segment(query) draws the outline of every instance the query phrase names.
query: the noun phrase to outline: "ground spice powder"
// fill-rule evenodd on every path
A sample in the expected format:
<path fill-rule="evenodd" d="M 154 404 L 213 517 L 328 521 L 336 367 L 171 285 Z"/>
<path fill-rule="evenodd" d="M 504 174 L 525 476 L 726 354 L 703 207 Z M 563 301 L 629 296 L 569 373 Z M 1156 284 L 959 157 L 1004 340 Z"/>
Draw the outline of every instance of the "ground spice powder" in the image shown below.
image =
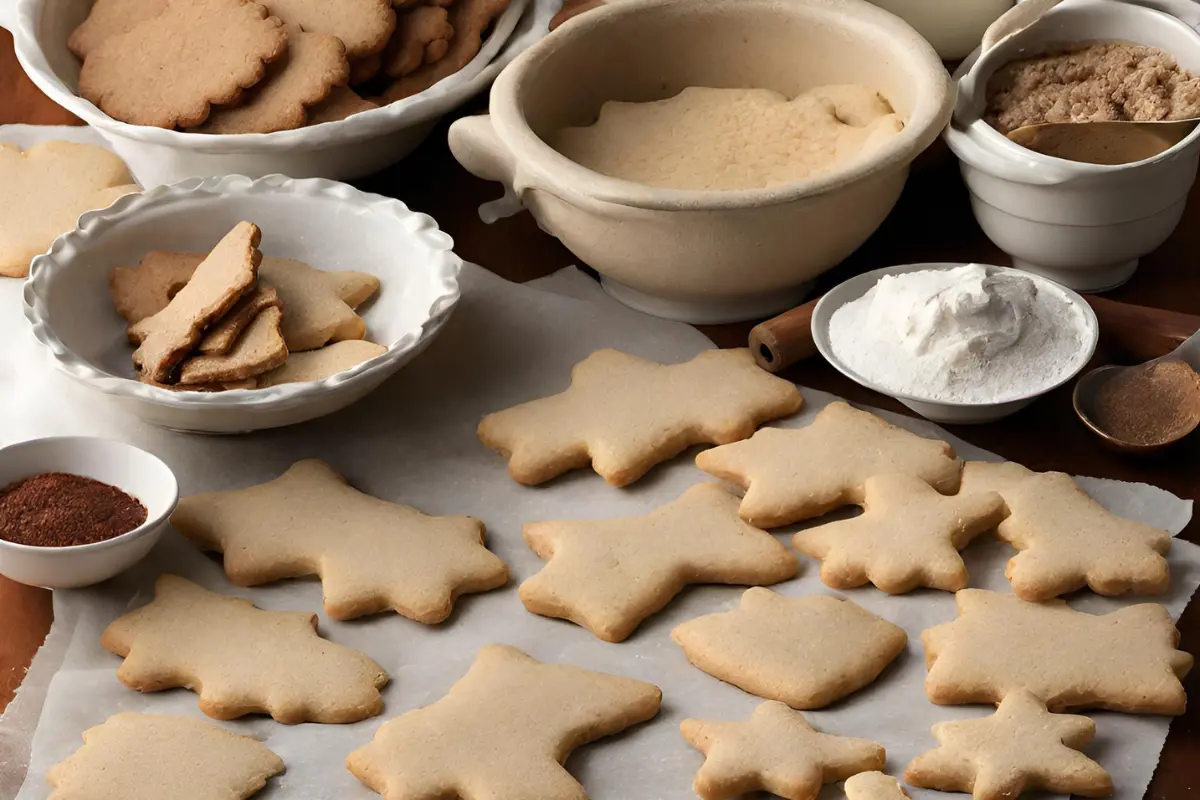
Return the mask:
<path fill-rule="evenodd" d="M 1174 440 L 1194 429 L 1200 422 L 1200 376 L 1185 361 L 1169 360 L 1133 368 L 1106 382 L 1098 391 L 1092 416 L 1094 422 L 1100 429 L 1119 440 L 1133 444 L 1152 445 Z"/>
<path fill-rule="evenodd" d="M 55 472 L 37 475 L 12 484 L 0 491 L 0 539 L 24 545 L 54 547 L 88 544 L 107 540 L 137 528 L 146 521 L 148 512 L 143 504 L 118 488 L 96 480 L 72 474 Z"/>

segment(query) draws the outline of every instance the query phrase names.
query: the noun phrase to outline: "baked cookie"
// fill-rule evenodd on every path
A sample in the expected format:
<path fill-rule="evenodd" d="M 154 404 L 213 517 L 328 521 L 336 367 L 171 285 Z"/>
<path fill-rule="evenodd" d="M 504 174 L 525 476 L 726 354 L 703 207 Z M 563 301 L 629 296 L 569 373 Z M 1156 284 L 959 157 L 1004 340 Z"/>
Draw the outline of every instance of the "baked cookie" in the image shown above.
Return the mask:
<path fill-rule="evenodd" d="M 389 103 L 412 96 L 424 91 L 443 79 L 458 72 L 473 60 L 482 47 L 484 33 L 508 7 L 512 0 L 455 0 L 449 14 L 449 23 L 454 33 L 443 56 L 432 63 L 427 63 L 395 81 L 384 93 L 384 99 Z"/>
<path fill-rule="evenodd" d="M 909 795 L 895 778 L 878 771 L 858 773 L 846 780 L 845 786 L 846 800 L 911 800 Z"/>
<path fill-rule="evenodd" d="M 575 522 L 536 522 L 524 526 L 524 541 L 548 564 L 521 585 L 520 596 L 526 608 L 535 614 L 566 619 L 586 628 L 604 641 L 619 642 L 628 637 L 641 622 L 667 605 L 689 583 L 767 585 L 794 578 L 799 566 L 795 555 L 770 535 L 741 521 L 737 513 L 738 500 L 715 483 L 694 485 L 675 501 L 641 517 Z"/>
<path fill-rule="evenodd" d="M 683 648 L 690 662 L 704 672 L 760 697 L 781 701 L 796 709 L 816 709 L 827 705 L 870 684 L 906 647 L 907 637 L 903 629 L 880 618 L 852 602 L 827 595 L 786 597 L 764 588 L 748 588 L 736 610 L 706 615 L 679 625 L 671 632 L 672 639 Z"/>
<path fill-rule="evenodd" d="M 374 78 L 382 68 L 383 58 L 381 52 L 350 61 L 349 86 L 358 86 Z"/>
<path fill-rule="evenodd" d="M 25 152 L 15 145 L 0 142 L 0 276 L 22 278 L 27 276 L 31 260 L 37 255 L 48 250 L 57 237 L 74 229 L 81 214 L 90 210 L 106 207 L 125 194 L 139 191 L 122 160 L 102 147 L 59 141 L 38 143 Z"/>
<path fill-rule="evenodd" d="M 328 122 L 339 121 L 355 114 L 378 108 L 377 104 L 361 97 L 352 90 L 345 87 L 337 87 L 327 100 L 309 109 L 309 125 Z"/>
<path fill-rule="evenodd" d="M 109 289 L 115 308 L 131 326 L 163 310 L 178 291 L 184 287 L 205 255 L 197 253 L 177 253 L 162 251 L 151 251 L 144 256 L 136 267 L 114 267 L 109 274 Z"/>
<path fill-rule="evenodd" d="M 1163 605 L 1139 603 L 1101 616 L 1074 611 L 1059 599 L 1034 604 L 1011 595 L 969 588 L 956 594 L 959 618 L 925 630 L 921 635 L 929 671 L 924 685 L 929 698 L 936 704 L 999 703 L 1011 692 L 1025 689 L 1046 703 L 1050 711 L 1087 708 L 1103 708 L 1134 713 L 1181 714 L 1186 708 L 1186 697 L 1182 681 L 1193 665 L 1193 656 L 1176 649 L 1180 636 Z"/>
<path fill-rule="evenodd" d="M 1010 800 L 1027 791 L 1036 790 L 1087 797 L 1103 797 L 1113 793 L 1113 784 L 1108 771 L 1080 752 L 1095 736 L 1095 723 L 1087 717 L 1050 713 L 1043 702 L 1027 691 L 1017 690 L 1005 696 L 994 713 L 988 717 L 939 723 L 932 730 L 941 747 L 919 756 L 909 764 L 904 778 L 910 785 L 944 791 L 972 792 L 974 800 Z"/>
<path fill-rule="evenodd" d="M 200 547 L 224 553 L 224 570 L 237 585 L 252 586 L 286 578 L 315 574 L 321 577 L 326 612 L 334 619 L 345 620 L 388 609 L 429 625 L 447 619 L 458 595 L 491 590 L 507 583 L 506 564 L 484 547 L 484 524 L 469 517 L 430 517 L 408 506 L 391 503 L 357 491 L 323 461 L 299 461 L 278 479 L 244 489 L 183 497 L 171 517 L 172 524 Z"/>
<path fill-rule="evenodd" d="M 881 769 L 885 762 L 885 749 L 873 741 L 819 733 L 801 713 L 782 703 L 768 701 L 760 704 L 745 722 L 722 722 L 687 719 L 681 724 L 681 731 L 688 743 L 705 755 L 705 762 L 695 777 L 694 790 L 703 800 L 724 800 L 764 790 L 788 800 L 816 800 L 823 784 L 841 780 L 861 771 Z"/>
<path fill-rule="evenodd" d="M 963 488 L 995 486 L 1011 513 L 998 527 L 996 535 L 1021 551 L 1008 562 L 1005 573 L 1018 597 L 1035 603 L 1086 587 L 1101 595 L 1140 594 L 1161 594 L 1170 587 L 1169 567 L 1165 556 L 1171 545 L 1170 533 L 1145 524 L 1116 516 L 1087 495 L 1071 476 L 1059 472 L 1034 473 L 1016 465 L 1004 466 L 983 462 L 970 462 L 964 467 Z"/>
<path fill-rule="evenodd" d="M 483 443 L 509 457 L 509 473 L 518 483 L 537 485 L 588 463 L 614 487 L 632 483 L 658 464 L 696 444 L 733 442 L 748 437 L 761 423 L 795 412 L 804 402 L 795 386 L 758 368 L 748 349 L 706 351 L 684 364 L 664 365 L 615 350 L 597 350 L 573 368 L 570 388 L 559 394 L 531 401 L 484 417 L 477 430 Z"/>
<path fill-rule="evenodd" d="M 968 572 L 959 552 L 976 537 L 995 528 L 1006 515 L 1004 501 L 996 492 L 962 493 L 950 496 L 942 495 L 917 476 L 890 474 L 871 477 L 864 482 L 863 513 L 856 517 L 824 524 L 795 533 L 792 544 L 797 550 L 822 561 L 820 579 L 830 587 L 842 589 L 854 588 L 870 583 L 890 594 L 901 594 L 922 586 L 955 592 L 968 586 Z"/>
<path fill-rule="evenodd" d="M 358 59 L 380 52 L 395 28 L 396 17 L 389 0 L 342 0 L 335 4 L 319 0 L 261 0 L 269 11 L 289 25 L 297 26 L 308 32 L 335 36 L 344 43 L 346 56 L 351 59 Z"/>
<path fill-rule="evenodd" d="M 281 333 L 282 313 L 276 306 L 264 310 L 257 316 L 246 331 L 237 339 L 228 353 L 192 356 L 181 363 L 179 370 L 179 384 L 194 384 L 233 383 L 251 378 L 282 365 L 288 358 L 288 352 Z"/>
<path fill-rule="evenodd" d="M 381 667 L 359 652 L 319 637 L 315 613 L 259 610 L 247 599 L 214 593 L 178 576 L 163 574 L 156 580 L 154 601 L 117 619 L 106 628 L 100 640 L 105 649 L 125 659 L 116 675 L 123 684 L 144 693 L 179 687 L 189 688 L 199 693 L 199 710 L 212 718 L 226 720 L 257 712 L 270 714 L 275 720 L 287 724 L 304 722 L 351 723 L 376 715 L 383 709 L 379 690 L 389 681 Z"/>
<path fill-rule="evenodd" d="M 83 733 L 84 745 L 70 757 L 52 767 L 45 778 L 56 789 L 51 796 L 56 800 L 163 800 L 244 800 L 263 788 L 269 778 L 284 772 L 284 763 L 276 754 L 254 739 L 204 721 L 178 716 L 120 713 Z"/>
<path fill-rule="evenodd" d="M 266 65 L 284 56 L 288 38 L 279 19 L 268 16 L 265 7 L 249 0 L 190 0 L 170 3 L 165 10 L 122 33 L 109 36 L 88 52 L 79 76 L 78 93 L 113 118 L 132 124 L 169 128 L 198 126 L 208 118 L 211 105 L 228 104 L 238 99 L 243 90 L 256 84 L 266 75 Z"/>
<path fill-rule="evenodd" d="M 169 0 L 94 0 L 87 18 L 73 30 L 68 40 L 68 48 L 82 60 L 98 45 L 112 36 L 128 32 L 142 22 L 160 15 L 166 10 Z"/>
<path fill-rule="evenodd" d="M 410 711 L 381 725 L 371 743 L 351 753 L 346 761 L 349 771 L 387 800 L 441 800 L 456 797 L 544 800 L 583 800 L 585 791 L 562 766 L 573 749 L 655 717 L 660 706 L 661 692 L 652 684 L 565 665 L 538 662 L 516 648 L 500 645 L 483 646 L 468 672 L 441 699 L 424 708 Z"/>
<path fill-rule="evenodd" d="M 396 30 L 384 51 L 383 67 L 387 75 L 394 78 L 410 74 L 424 64 L 434 64 L 446 55 L 454 30 L 450 24 L 447 9 L 435 6 L 419 5 L 403 11 L 398 17 Z"/>
<path fill-rule="evenodd" d="M 348 340 L 330 344 L 317 350 L 290 354 L 284 365 L 261 376 L 261 386 L 265 387 L 289 383 L 323 380 L 389 351 L 386 347 L 362 340 Z"/>
<path fill-rule="evenodd" d="M 807 427 L 796 429 L 767 428 L 756 433 L 750 439 L 701 452 L 695 461 L 702 470 L 747 489 L 741 508 L 741 517 L 757 527 L 770 528 L 820 516 L 841 506 L 863 502 L 865 481 L 876 474 L 895 473 L 918 477 L 945 494 L 955 493 L 960 482 L 960 465 L 951 446 L 943 441 L 926 439 L 889 424 L 873 414 L 853 408 L 843 401 L 827 405 Z"/>
<path fill-rule="evenodd" d="M 197 347 L 199 353 L 207 355 L 222 355 L 228 353 L 248 327 L 268 308 L 281 308 L 281 301 L 277 292 L 271 285 L 260 283 L 245 294 L 231 310 L 207 331 Z"/>

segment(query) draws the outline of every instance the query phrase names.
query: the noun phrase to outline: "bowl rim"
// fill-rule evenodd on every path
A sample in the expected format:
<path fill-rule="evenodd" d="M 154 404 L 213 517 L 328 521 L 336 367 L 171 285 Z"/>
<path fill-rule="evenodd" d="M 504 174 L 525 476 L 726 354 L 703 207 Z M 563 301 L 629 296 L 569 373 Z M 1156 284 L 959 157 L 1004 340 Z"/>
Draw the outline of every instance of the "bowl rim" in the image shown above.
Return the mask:
<path fill-rule="evenodd" d="M 1095 352 L 1099 339 L 1099 323 L 1094 311 L 1080 294 L 1048 278 L 1014 268 L 976 262 L 920 262 L 891 266 L 865 272 L 845 280 L 825 293 L 815 306 L 811 320 L 811 329 L 814 342 L 822 357 L 839 372 L 859 385 L 900 401 L 924 404 L 933 408 L 975 410 L 989 409 L 1018 404 L 1026 404 L 1070 382 L 1087 366 Z M 1039 288 L 1055 292 L 1074 306 L 1083 314 L 1088 339 L 1087 346 L 1079 352 L 1077 366 L 1061 379 L 1036 391 L 992 402 L 960 402 L 939 400 L 891 390 L 863 376 L 844 363 L 835 353 L 828 332 L 828 324 L 834 313 L 847 303 L 858 299 L 884 276 L 931 270 L 943 271 L 973 264 L 986 268 L 991 273 L 1011 274 L 1032 280 Z M 864 287 L 862 292 L 854 292 L 860 286 Z"/>
<path fill-rule="evenodd" d="M 36 340 L 48 350 L 58 368 L 78 381 L 112 396 L 136 398 L 171 407 L 263 410 L 276 407 L 290 407 L 388 373 L 411 352 L 420 350 L 450 317 L 461 296 L 459 278 L 464 262 L 452 251 L 453 241 L 428 215 L 412 211 L 399 200 L 360 191 L 348 185 L 319 178 L 293 179 L 277 174 L 253 180 L 240 174 L 205 178 L 194 178 L 121 197 L 107 208 L 83 213 L 75 230 L 60 236 L 47 252 L 34 258 L 22 293 L 24 313 Z M 55 333 L 48 317 L 47 293 L 63 256 L 78 257 L 113 226 L 146 208 L 170 204 L 185 205 L 188 196 L 294 194 L 301 202 L 308 197 L 331 198 L 342 204 L 391 218 L 430 253 L 426 271 L 435 295 L 420 324 L 387 346 L 388 351 L 322 380 L 282 384 L 258 389 L 239 389 L 207 393 L 166 390 L 102 371 L 68 349 Z"/>
<path fill-rule="evenodd" d="M 496 124 L 496 132 L 524 170 L 557 193 L 585 204 L 602 202 L 651 210 L 713 210 L 750 208 L 780 204 L 826 193 L 892 169 L 904 168 L 940 136 L 954 111 L 954 84 L 932 45 L 899 17 L 863 0 L 794 0 L 785 4 L 774 0 L 692 0 L 686 4 L 664 3 L 659 0 L 620 0 L 575 17 L 519 55 L 497 78 L 490 98 L 490 112 Z M 920 91 L 904 130 L 863 163 L 815 177 L 754 189 L 713 191 L 657 188 L 597 173 L 565 157 L 538 136 L 527 123 L 520 99 L 537 71 L 557 51 L 629 17 L 717 10 L 723 8 L 742 11 L 748 8 L 835 20 L 849 16 L 857 22 L 870 24 L 889 34 L 899 50 L 908 50 L 914 72 L 920 73 Z"/>
<path fill-rule="evenodd" d="M 36 438 L 13 443 L 0 448 L 0 459 L 11 457 L 14 450 L 55 442 L 71 443 L 77 449 L 101 443 L 126 448 L 149 458 L 171 481 L 171 499 L 165 506 L 163 512 L 153 517 L 149 516 L 141 525 L 124 533 L 102 541 L 78 545 L 56 546 L 40 546 L 23 544 L 0 538 L 0 551 L 50 557 L 78 556 L 121 547 L 145 536 L 162 532 L 178 504 L 179 496 L 178 480 L 173 471 L 162 459 L 146 450 L 119 440 L 106 437 L 69 435 Z M 132 495 L 126 487 L 103 481 L 119 489 Z M 35 472 L 17 480 L 23 480 L 39 474 Z M 5 486 L 0 486 L 1 492 L 14 482 L 10 482 Z M 68 469 L 63 469 L 59 471 L 77 474 Z"/>
<path fill-rule="evenodd" d="M 436 92 L 438 84 L 418 94 L 339 120 L 269 133 L 221 134 L 203 134 L 126 123 L 109 116 L 94 104 L 72 91 L 51 67 L 37 36 L 37 24 L 45 4 L 62 0 L 4 0 L 15 4 L 13 27 L 15 50 L 21 66 L 38 88 L 65 109 L 108 134 L 143 143 L 218 155 L 252 153 L 268 150 L 318 150 L 340 145 L 349 145 L 435 120 L 447 112 L 443 102 L 449 97 L 452 107 L 459 105 L 477 92 L 470 86 L 478 75 L 488 68 L 508 43 L 522 17 L 534 0 L 513 0 L 496 21 L 476 56 L 455 75 L 471 69 L 476 73 L 469 80 Z"/>

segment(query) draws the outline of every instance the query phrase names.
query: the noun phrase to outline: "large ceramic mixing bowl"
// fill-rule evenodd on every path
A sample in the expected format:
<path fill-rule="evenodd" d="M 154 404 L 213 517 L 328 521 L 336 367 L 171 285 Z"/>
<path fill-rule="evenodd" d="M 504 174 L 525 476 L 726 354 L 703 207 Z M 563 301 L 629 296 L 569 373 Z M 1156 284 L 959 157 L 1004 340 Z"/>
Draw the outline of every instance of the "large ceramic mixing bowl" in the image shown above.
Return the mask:
<path fill-rule="evenodd" d="M 952 113 L 952 85 L 934 48 L 901 19 L 863 0 L 697 0 L 664 4 L 659 0 L 629 0 L 580 15 L 525 52 L 502 72 L 491 93 L 490 115 L 459 120 L 450 129 L 450 145 L 457 159 L 475 175 L 505 183 L 546 230 L 601 274 L 609 292 L 624 303 L 653 314 L 698 323 L 725 322 L 763 316 L 796 304 L 812 279 L 847 257 L 877 229 L 898 199 L 913 159 L 937 138 Z M 563 127 L 590 123 L 606 100 L 649 101 L 670 97 L 689 86 L 769 88 L 789 97 L 821 85 L 859 83 L 877 89 L 906 121 L 903 132 L 851 167 L 803 180 L 753 190 L 715 191 L 661 189 L 602 175 L 569 160 L 546 144 L 545 137 Z"/>

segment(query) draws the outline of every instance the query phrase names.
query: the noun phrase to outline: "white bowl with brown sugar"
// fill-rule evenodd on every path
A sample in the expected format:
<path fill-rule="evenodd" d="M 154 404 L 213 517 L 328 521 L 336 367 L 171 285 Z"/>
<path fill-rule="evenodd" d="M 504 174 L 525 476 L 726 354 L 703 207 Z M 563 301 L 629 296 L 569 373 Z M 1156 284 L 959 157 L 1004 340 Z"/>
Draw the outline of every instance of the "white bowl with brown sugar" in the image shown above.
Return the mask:
<path fill-rule="evenodd" d="M 1102 291 L 1129 280 L 1140 258 L 1158 248 L 1178 226 L 1200 162 L 1200 128 L 1163 152 L 1129 163 L 1101 164 L 1056 158 L 1016 144 L 1004 132 L 1025 124 L 1131 118 L 1157 121 L 1175 115 L 1193 115 L 1200 104 L 1198 86 L 1178 69 L 1200 77 L 1200 34 L 1191 26 L 1200 25 L 1200 5 L 1186 0 L 1160 0 L 1156 5 L 1173 13 L 1117 0 L 1066 0 L 1035 25 L 983 53 L 976 52 L 956 73 L 960 96 L 945 140 L 959 159 L 977 221 L 991 240 L 1012 257 L 1014 266 L 1049 277 L 1078 291 Z M 1116 66 L 1124 79 L 1108 91 L 1101 82 L 1088 82 L 1087 76 L 1112 72 Z M 1073 49 L 1079 52 L 1058 56 L 1058 63 L 1039 63 L 1034 57 Z M 1155 47 L 1168 58 L 1144 51 L 1127 45 Z M 1084 76 L 1078 83 L 1061 75 Z"/>

